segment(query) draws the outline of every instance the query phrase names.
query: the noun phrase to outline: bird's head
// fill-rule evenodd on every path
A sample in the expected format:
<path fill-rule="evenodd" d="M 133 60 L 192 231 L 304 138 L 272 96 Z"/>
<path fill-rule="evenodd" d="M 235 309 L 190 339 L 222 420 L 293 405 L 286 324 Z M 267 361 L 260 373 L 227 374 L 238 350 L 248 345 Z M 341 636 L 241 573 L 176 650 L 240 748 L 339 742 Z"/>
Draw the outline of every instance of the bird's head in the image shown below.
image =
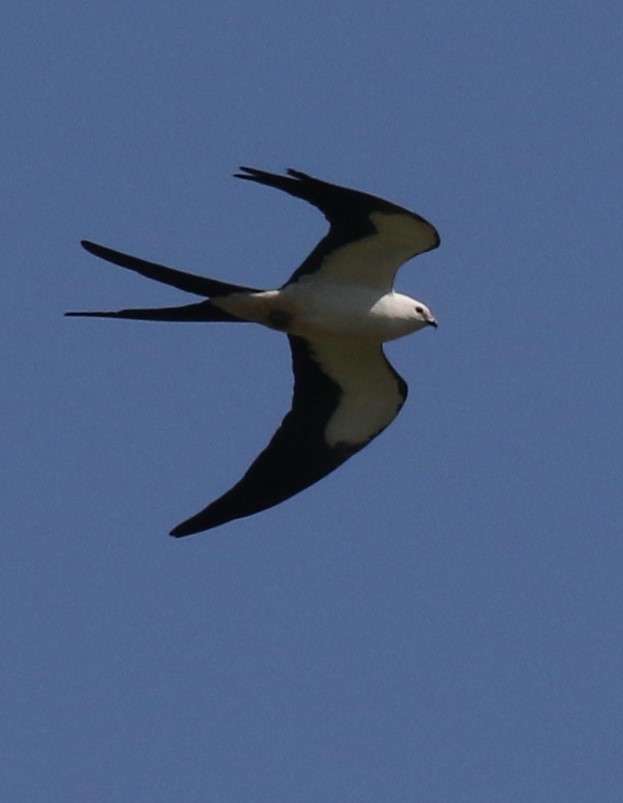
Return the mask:
<path fill-rule="evenodd" d="M 420 323 L 422 327 L 427 326 L 432 326 L 436 328 L 438 324 L 436 319 L 427 305 L 413 298 L 413 308 L 412 313 L 416 320 Z"/>

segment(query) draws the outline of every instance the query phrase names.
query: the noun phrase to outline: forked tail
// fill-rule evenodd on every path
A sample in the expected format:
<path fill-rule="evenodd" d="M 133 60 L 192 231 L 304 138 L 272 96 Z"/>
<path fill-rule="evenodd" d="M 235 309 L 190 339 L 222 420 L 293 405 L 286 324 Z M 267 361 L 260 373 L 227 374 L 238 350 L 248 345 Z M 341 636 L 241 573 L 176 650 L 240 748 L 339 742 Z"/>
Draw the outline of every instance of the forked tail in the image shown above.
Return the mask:
<path fill-rule="evenodd" d="M 82 244 L 85 249 L 97 257 L 140 274 L 151 279 L 206 298 L 221 297 L 240 292 L 261 292 L 256 289 L 224 282 L 192 274 L 151 262 L 84 240 Z M 76 317 L 95 317 L 161 321 L 194 321 L 198 322 L 215 321 L 237 322 L 244 320 L 214 306 L 209 300 L 184 306 L 146 309 L 126 309 L 118 311 L 85 311 L 67 312 L 65 316 Z"/>

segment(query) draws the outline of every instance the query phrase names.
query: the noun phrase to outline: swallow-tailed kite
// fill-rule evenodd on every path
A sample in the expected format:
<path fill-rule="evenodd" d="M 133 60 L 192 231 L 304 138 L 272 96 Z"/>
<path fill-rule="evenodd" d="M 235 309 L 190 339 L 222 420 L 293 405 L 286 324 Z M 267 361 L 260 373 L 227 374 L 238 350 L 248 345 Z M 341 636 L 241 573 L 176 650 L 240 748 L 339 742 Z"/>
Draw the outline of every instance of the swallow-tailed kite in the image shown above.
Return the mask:
<path fill-rule="evenodd" d="M 240 481 L 202 511 L 175 527 L 170 534 L 179 537 L 197 533 L 272 507 L 308 487 L 338 467 L 382 432 L 399 413 L 407 394 L 407 386 L 385 357 L 381 344 L 438 323 L 425 303 L 393 291 L 394 275 L 404 262 L 439 245 L 439 236 L 434 227 L 418 215 L 378 197 L 325 182 L 293 169 L 282 176 L 242 166 L 236 177 L 273 187 L 317 206 L 331 225 L 327 234 L 280 289 L 265 291 L 205 278 L 133 257 L 85 240 L 82 244 L 86 250 L 98 257 L 152 279 L 208 299 L 187 306 L 150 309 L 126 309 L 114 312 L 71 312 L 66 315 L 165 321 L 203 321 L 254 322 L 288 334 L 295 382 L 291 409 L 271 440 Z"/>

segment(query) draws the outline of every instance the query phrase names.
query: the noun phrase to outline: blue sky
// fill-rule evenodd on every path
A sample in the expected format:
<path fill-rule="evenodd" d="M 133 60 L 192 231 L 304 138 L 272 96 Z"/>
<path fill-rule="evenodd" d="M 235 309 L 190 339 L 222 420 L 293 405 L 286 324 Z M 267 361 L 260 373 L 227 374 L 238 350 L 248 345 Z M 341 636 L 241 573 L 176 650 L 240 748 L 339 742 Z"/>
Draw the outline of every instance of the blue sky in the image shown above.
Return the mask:
<path fill-rule="evenodd" d="M 2 426 L 4 450 L 0 687 L 3 766 L 0 797 L 10 801 L 269 802 L 620 801 L 623 784 L 623 576 L 621 430 L 621 175 L 620 47 L 623 17 L 620 3 L 340 2 L 34 3 L 5 4 L 0 47 L 3 280 Z M 261 328 L 64 319 L 64 310 L 187 303 L 192 298 L 96 260 L 78 247 L 81 237 L 222 280 L 267 287 L 281 285 L 326 229 L 321 215 L 296 199 L 230 178 L 240 163 L 277 171 L 289 166 L 383 196 L 418 211 L 440 229 L 442 247 L 402 268 L 397 287 L 429 303 L 441 327 L 389 345 L 387 354 L 411 388 L 408 404 L 387 432 L 328 479 L 273 510 L 179 542 L 165 534 L 236 481 L 283 417 L 291 395 L 286 339 Z"/>

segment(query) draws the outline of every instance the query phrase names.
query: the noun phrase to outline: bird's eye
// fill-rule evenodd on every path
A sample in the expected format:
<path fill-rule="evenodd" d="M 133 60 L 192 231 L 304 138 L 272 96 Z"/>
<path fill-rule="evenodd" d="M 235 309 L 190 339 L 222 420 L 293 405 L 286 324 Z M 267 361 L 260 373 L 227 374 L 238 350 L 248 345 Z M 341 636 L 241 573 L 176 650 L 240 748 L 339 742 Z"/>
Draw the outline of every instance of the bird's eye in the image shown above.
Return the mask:
<path fill-rule="evenodd" d="M 422 314 L 424 313 L 424 310 L 422 306 L 416 306 L 415 310 L 416 310 L 417 313 Z"/>

